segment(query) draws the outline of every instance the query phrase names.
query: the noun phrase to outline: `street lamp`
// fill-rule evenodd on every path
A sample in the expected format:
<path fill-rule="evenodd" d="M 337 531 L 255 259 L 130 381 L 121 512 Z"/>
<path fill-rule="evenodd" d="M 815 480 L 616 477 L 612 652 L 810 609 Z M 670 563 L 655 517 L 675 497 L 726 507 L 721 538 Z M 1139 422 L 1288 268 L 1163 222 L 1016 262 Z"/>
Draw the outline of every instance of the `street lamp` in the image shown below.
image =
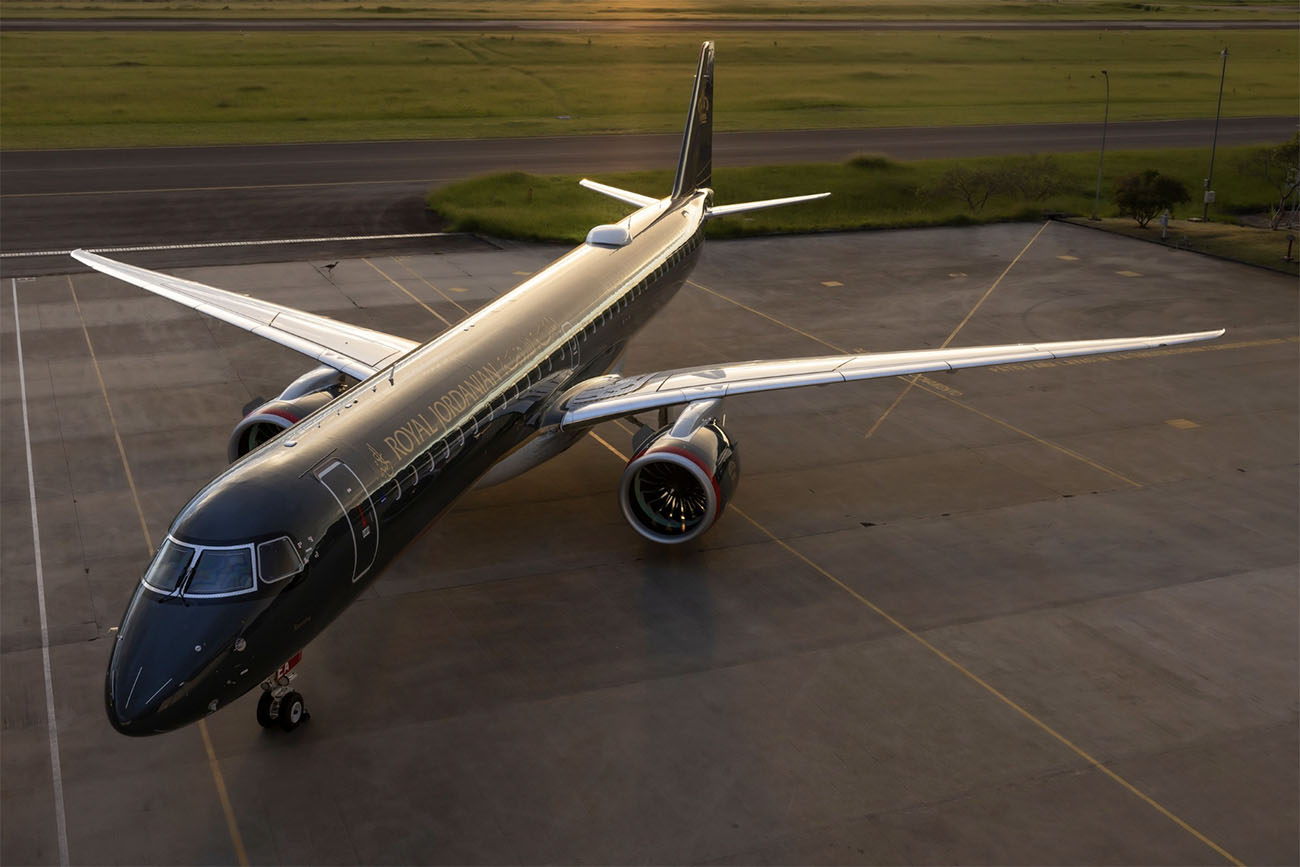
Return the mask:
<path fill-rule="evenodd" d="M 1105 109 L 1103 123 L 1103 128 L 1096 186 L 1096 192 L 1093 212 L 1090 218 L 1095 221 L 1100 219 L 1098 215 L 1103 164 L 1108 122 L 1109 102 L 1109 79 L 1107 70 L 1102 69 L 1101 73 L 1105 79 L 1106 93 Z"/>
<path fill-rule="evenodd" d="M 1202 221 L 1208 221 L 1208 206 L 1214 197 L 1214 193 L 1212 189 L 1213 169 L 1221 111 L 1226 63 L 1228 55 L 1228 50 L 1226 46 L 1219 52 L 1222 59 L 1221 76 L 1215 123 L 1208 174 L 1205 183 L 1203 214 Z"/>

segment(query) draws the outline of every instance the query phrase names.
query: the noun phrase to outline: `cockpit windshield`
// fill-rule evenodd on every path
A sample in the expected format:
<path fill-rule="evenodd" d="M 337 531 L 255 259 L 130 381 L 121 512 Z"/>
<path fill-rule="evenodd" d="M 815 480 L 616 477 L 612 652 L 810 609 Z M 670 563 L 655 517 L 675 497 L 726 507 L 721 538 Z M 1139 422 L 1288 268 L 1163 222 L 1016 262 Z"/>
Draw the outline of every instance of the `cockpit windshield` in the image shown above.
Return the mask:
<path fill-rule="evenodd" d="M 214 548 L 201 550 L 193 574 L 185 588 L 186 595 L 220 595 L 253 589 L 253 574 L 250 547 L 224 549 Z"/>
<path fill-rule="evenodd" d="M 236 595 L 256 590 L 253 544 L 230 546 L 197 546 L 182 544 L 169 537 L 159 549 L 143 579 L 146 586 L 161 593 L 186 597 L 207 597 Z M 281 579 L 301 569 L 301 562 L 276 564 L 275 574 L 263 576 L 266 582 Z M 264 548 L 281 542 L 288 543 L 287 536 L 272 543 L 263 543 Z M 292 557 L 296 562 L 296 552 L 290 551 Z M 290 559 L 282 556 L 280 560 Z"/>
<path fill-rule="evenodd" d="M 190 547 L 179 544 L 168 538 L 160 548 L 144 577 L 144 582 L 154 589 L 166 593 L 175 592 L 186 573 L 193 559 L 195 551 Z"/>

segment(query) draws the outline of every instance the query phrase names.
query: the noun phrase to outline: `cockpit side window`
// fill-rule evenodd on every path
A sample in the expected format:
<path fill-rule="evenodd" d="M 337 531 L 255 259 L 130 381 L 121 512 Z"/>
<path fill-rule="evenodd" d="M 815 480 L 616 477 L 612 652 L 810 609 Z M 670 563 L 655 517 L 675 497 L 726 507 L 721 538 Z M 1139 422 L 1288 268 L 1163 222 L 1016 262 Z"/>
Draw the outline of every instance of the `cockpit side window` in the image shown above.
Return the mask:
<path fill-rule="evenodd" d="M 195 549 L 167 539 L 159 549 L 143 579 L 146 584 L 159 591 L 166 593 L 175 592 L 179 584 L 184 577 L 195 555 Z"/>
<path fill-rule="evenodd" d="M 302 562 L 291 540 L 285 536 L 274 540 L 260 544 L 258 548 L 259 572 L 263 583 L 273 583 L 292 576 L 302 570 Z"/>
<path fill-rule="evenodd" d="M 201 551 L 195 566 L 193 575 L 185 587 L 185 594 L 210 595 L 231 593 L 253 589 L 253 577 L 251 552 L 248 547 L 234 548 L 208 548 Z"/>

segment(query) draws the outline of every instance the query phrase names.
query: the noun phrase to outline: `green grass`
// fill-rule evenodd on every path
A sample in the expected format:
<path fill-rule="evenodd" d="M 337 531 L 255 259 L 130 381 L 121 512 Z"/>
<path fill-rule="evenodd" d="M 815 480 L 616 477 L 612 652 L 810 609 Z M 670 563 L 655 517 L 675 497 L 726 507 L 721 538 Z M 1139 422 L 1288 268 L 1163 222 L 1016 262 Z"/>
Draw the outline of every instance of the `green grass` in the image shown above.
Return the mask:
<path fill-rule="evenodd" d="M 29 148 L 439 138 L 675 130 L 679 129 L 701 33 L 520 34 L 334 33 L 54 33 L 3 31 L 0 35 L 0 148 Z M 1300 49 L 1295 32 L 1092 31 L 1088 32 L 942 32 L 727 33 L 719 39 L 716 93 L 718 129 L 828 128 L 1099 120 L 1105 91 L 1098 69 L 1110 70 L 1112 121 L 1209 116 L 1214 112 L 1222 44 L 1231 48 L 1223 110 L 1226 116 L 1290 115 L 1300 99 Z"/>
<path fill-rule="evenodd" d="M 825 191 L 833 192 L 829 199 L 723 219 L 708 224 L 710 238 L 795 232 L 955 225 L 1040 219 L 1051 213 L 1091 214 L 1095 192 L 1096 155 L 1080 154 L 1054 157 L 1065 178 L 1061 191 L 1038 202 L 1009 194 L 992 197 L 978 212 L 940 186 L 942 177 L 954 166 L 995 169 L 1024 164 L 1026 159 L 1013 157 L 895 162 L 879 158 L 863 158 L 843 164 L 818 164 L 718 170 L 713 177 L 719 204 Z M 592 225 L 615 221 L 630 212 L 627 206 L 576 186 L 577 176 L 536 176 L 515 172 L 469 180 L 432 191 L 428 205 L 447 220 L 449 228 L 511 238 L 579 242 Z M 1103 216 L 1118 216 L 1107 199 L 1116 179 L 1149 167 L 1179 178 L 1193 191 L 1198 191 L 1208 160 L 1208 148 L 1108 152 L 1103 181 Z M 1274 195 L 1264 183 L 1241 174 L 1237 164 L 1252 148 L 1219 148 L 1214 181 L 1219 196 L 1210 217 L 1225 220 L 1265 208 Z M 599 181 L 650 195 L 665 195 L 672 182 L 669 171 L 599 175 Z M 1175 217 L 1199 215 L 1201 205 L 1192 203 L 1175 210 Z M 1240 244 L 1229 237 L 1223 250 Z"/>
<path fill-rule="evenodd" d="M 1300 252 L 1300 244 L 1292 244 L 1292 261 L 1285 261 L 1288 245 L 1287 237 L 1297 234 L 1294 230 L 1275 230 L 1217 222 L 1206 223 L 1183 220 L 1171 220 L 1168 229 L 1168 237 L 1162 241 L 1160 227 L 1156 221 L 1140 229 L 1132 219 L 1109 218 L 1096 223 L 1082 219 L 1070 221 L 1173 248 L 1208 254 L 1300 276 L 1300 264 L 1295 258 Z"/>
<path fill-rule="evenodd" d="M 766 0 L 648 0 L 624 0 L 615 6 L 604 0 L 385 0 L 376 3 L 351 0 L 234 0 L 104 0 L 97 2 L 38 2 L 21 0 L 5 3 L 0 15 L 7 18 L 184 17 L 306 18 L 407 17 L 466 19 L 516 18 L 537 19 L 574 18 L 652 18 L 668 14 L 678 18 L 901 19 L 1136 19 L 1221 18 L 1284 19 L 1294 16 L 1294 4 L 1286 0 L 1218 0 L 1160 0 L 1156 2 L 1126 2 L 1122 0 L 1061 0 L 1049 4 L 1036 0 Z"/>

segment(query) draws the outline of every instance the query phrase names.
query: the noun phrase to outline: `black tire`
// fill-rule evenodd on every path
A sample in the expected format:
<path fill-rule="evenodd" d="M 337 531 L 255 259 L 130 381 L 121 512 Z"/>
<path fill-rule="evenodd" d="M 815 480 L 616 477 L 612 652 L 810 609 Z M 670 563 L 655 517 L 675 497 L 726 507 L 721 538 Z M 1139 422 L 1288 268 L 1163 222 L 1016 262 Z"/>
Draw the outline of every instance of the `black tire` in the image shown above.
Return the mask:
<path fill-rule="evenodd" d="M 308 718 L 303 697 L 299 693 L 291 691 L 281 698 L 279 707 L 278 722 L 283 731 L 292 731 Z"/>
<path fill-rule="evenodd" d="M 274 726 L 276 721 L 271 715 L 271 710 L 273 702 L 273 696 L 269 690 L 263 690 L 257 704 L 256 713 L 256 718 L 259 725 L 264 728 L 270 728 Z"/>

